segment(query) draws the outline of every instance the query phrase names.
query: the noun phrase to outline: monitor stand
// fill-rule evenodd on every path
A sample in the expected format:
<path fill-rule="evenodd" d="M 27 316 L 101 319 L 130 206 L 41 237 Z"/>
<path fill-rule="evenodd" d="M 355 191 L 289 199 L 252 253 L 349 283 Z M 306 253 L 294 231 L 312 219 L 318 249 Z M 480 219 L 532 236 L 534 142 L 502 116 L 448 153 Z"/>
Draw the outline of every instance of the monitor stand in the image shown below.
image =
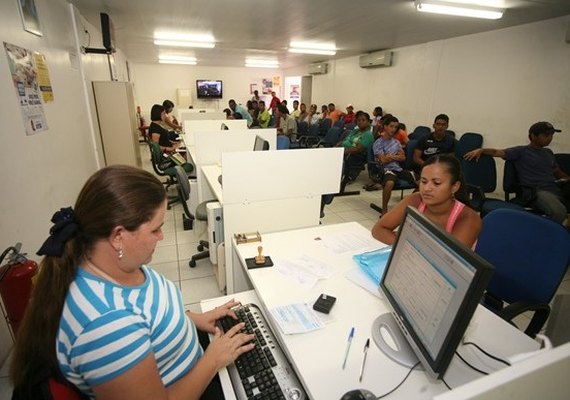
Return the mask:
<path fill-rule="evenodd" d="M 382 352 L 394 361 L 404 366 L 411 368 L 415 366 L 419 361 L 417 357 L 405 338 L 400 327 L 392 314 L 393 313 L 385 313 L 376 318 L 372 326 L 372 336 L 375 343 Z M 390 336 L 397 348 L 395 349 L 387 342 L 382 332 L 383 331 Z M 421 369 L 421 365 L 417 365 L 416 369 Z"/>

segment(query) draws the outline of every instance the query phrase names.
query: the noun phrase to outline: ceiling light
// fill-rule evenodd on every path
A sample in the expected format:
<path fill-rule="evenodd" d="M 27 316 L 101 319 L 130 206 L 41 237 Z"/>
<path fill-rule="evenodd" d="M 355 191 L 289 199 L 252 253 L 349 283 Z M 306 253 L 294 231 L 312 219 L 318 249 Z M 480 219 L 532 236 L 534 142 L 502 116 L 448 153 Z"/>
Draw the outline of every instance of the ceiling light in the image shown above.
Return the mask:
<path fill-rule="evenodd" d="M 279 64 L 277 60 L 260 59 L 250 58 L 246 58 L 245 61 L 245 66 L 247 67 L 262 68 L 278 68 Z"/>
<path fill-rule="evenodd" d="M 197 65 L 197 62 L 195 61 L 191 61 L 173 60 L 159 60 L 159 63 L 162 64 L 174 64 L 193 65 Z"/>
<path fill-rule="evenodd" d="M 425 12 L 450 15 L 489 19 L 501 19 L 504 13 L 504 9 L 480 6 L 454 3 L 436 0 L 415 0 L 414 2 L 417 10 L 421 12 Z"/>
<path fill-rule="evenodd" d="M 159 55 L 159 60 L 164 61 L 180 61 L 195 62 L 197 61 L 196 57 L 191 56 L 175 55 Z"/>
<path fill-rule="evenodd" d="M 337 50 L 335 45 L 331 43 L 315 42 L 311 42 L 291 41 L 290 43 L 289 52 L 295 53 L 308 54 L 331 55 L 335 55 Z"/>
<path fill-rule="evenodd" d="M 161 46 L 190 47 L 211 48 L 215 48 L 215 40 L 212 35 L 202 34 L 182 34 L 167 32 L 154 32 L 154 44 Z"/>

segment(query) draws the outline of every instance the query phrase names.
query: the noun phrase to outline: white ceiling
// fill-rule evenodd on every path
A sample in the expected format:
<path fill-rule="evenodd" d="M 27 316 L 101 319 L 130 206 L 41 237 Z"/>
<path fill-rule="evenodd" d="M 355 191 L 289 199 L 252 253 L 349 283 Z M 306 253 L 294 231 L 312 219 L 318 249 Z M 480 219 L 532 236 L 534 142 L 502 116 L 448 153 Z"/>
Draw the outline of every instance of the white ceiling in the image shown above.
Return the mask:
<path fill-rule="evenodd" d="M 277 58 L 282 69 L 335 58 L 342 58 L 377 50 L 395 48 L 458 36 L 503 28 L 570 14 L 570 0 L 478 0 L 502 4 L 507 10 L 501 20 L 487 20 L 420 13 L 415 10 L 413 0 L 166 0 L 70 0 L 87 20 L 96 27 L 100 27 L 99 12 L 107 12 L 113 21 L 116 44 L 131 62 L 144 63 L 154 63 L 158 62 L 159 48 L 152 43 L 154 30 L 187 33 L 210 33 L 216 38 L 215 49 L 160 49 L 160 52 L 183 54 L 197 57 L 199 65 L 208 66 L 243 67 L 245 57 L 255 56 L 260 57 Z M 338 49 L 336 56 L 299 55 L 286 52 L 290 40 L 314 40 L 335 42 Z"/>

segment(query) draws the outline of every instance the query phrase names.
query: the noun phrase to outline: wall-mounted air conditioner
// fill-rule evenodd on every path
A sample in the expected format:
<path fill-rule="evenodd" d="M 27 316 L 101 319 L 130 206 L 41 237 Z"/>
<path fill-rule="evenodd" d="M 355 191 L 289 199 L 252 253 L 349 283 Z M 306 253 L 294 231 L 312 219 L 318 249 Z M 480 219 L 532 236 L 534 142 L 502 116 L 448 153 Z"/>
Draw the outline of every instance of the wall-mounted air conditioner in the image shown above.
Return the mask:
<path fill-rule="evenodd" d="M 392 51 L 378 51 L 359 56 L 359 66 L 362 68 L 383 67 L 387 66 L 391 66 L 393 53 Z"/>
<path fill-rule="evenodd" d="M 326 63 L 317 63 L 313 64 L 309 64 L 308 69 L 308 73 L 313 75 L 320 74 L 326 74 L 328 70 L 328 64 Z"/>

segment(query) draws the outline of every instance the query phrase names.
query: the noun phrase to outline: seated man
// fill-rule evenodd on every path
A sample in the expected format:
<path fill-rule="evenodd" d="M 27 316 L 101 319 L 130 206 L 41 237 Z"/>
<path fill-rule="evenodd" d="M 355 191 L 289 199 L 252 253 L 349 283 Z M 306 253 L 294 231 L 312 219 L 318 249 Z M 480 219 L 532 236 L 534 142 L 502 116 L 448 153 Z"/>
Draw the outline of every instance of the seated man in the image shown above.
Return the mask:
<path fill-rule="evenodd" d="M 355 123 L 356 115 L 353 110 L 354 110 L 353 106 L 352 104 L 348 104 L 346 108 L 347 113 L 345 115 L 343 120 L 345 125 L 347 124 L 354 123 Z"/>
<path fill-rule="evenodd" d="M 381 177 L 381 182 L 383 186 L 382 201 L 382 210 L 381 214 L 384 215 L 388 210 L 388 205 L 392 191 L 398 179 L 402 179 L 412 183 L 416 182 L 413 172 L 404 170 L 399 162 L 405 161 L 405 153 L 399 141 L 394 137 L 399 128 L 399 120 L 394 116 L 388 115 L 383 118 L 383 130 L 378 138 L 373 144 L 374 157 L 377 163 L 382 167 L 383 173 Z"/>
<path fill-rule="evenodd" d="M 449 117 L 445 114 L 440 114 L 435 117 L 433 126 L 434 130 L 433 132 L 419 140 L 414 151 L 413 160 L 416 167 L 416 172 L 419 172 L 425 161 L 432 155 L 446 153 L 454 153 L 455 145 L 455 139 L 450 134 L 446 133 L 449 125 Z"/>
<path fill-rule="evenodd" d="M 237 104 L 234 99 L 230 99 L 228 103 L 229 107 L 232 111 L 234 115 L 233 115 L 235 120 L 236 118 L 236 114 L 240 114 L 242 118 L 240 119 L 246 119 L 247 121 L 247 126 L 250 127 L 253 121 L 251 114 L 242 106 Z"/>
<path fill-rule="evenodd" d="M 331 120 L 331 125 L 335 126 L 334 125 L 337 121 L 345 116 L 345 113 L 335 108 L 335 104 L 333 103 L 329 103 L 328 108 L 328 113 L 326 118 L 330 118 Z"/>
<path fill-rule="evenodd" d="M 356 119 L 357 127 L 346 136 L 342 141 L 337 144 L 337 147 L 344 147 L 344 156 L 343 179 L 344 185 L 349 181 L 354 181 L 360 172 L 362 167 L 366 161 L 367 157 L 367 152 L 373 141 L 373 137 L 370 122 L 370 118 L 368 113 L 359 110 L 356 114 Z"/>
<path fill-rule="evenodd" d="M 277 107 L 277 115 L 279 122 L 277 130 L 277 134 L 285 135 L 285 136 L 289 137 L 292 142 L 296 139 L 297 129 L 297 124 L 294 118 L 290 116 L 287 107 L 283 104 L 279 104 Z"/>
<path fill-rule="evenodd" d="M 548 122 L 537 122 L 530 127 L 528 136 L 530 143 L 524 146 L 517 146 L 505 149 L 480 148 L 466 153 L 464 158 L 470 160 L 479 158 L 482 154 L 509 160 L 514 163 L 521 185 L 536 189 L 535 198 L 530 198 L 528 205 L 541 211 L 549 218 L 560 223 L 564 223 L 570 210 L 570 176 L 560 169 L 555 160 L 552 150 L 545 148 L 551 143 L 554 132 L 561 132 Z"/>
<path fill-rule="evenodd" d="M 259 108 L 259 112 L 257 116 L 257 121 L 258 125 L 262 128 L 268 128 L 270 123 L 271 117 L 265 105 L 265 101 L 261 100 L 258 103 Z"/>

